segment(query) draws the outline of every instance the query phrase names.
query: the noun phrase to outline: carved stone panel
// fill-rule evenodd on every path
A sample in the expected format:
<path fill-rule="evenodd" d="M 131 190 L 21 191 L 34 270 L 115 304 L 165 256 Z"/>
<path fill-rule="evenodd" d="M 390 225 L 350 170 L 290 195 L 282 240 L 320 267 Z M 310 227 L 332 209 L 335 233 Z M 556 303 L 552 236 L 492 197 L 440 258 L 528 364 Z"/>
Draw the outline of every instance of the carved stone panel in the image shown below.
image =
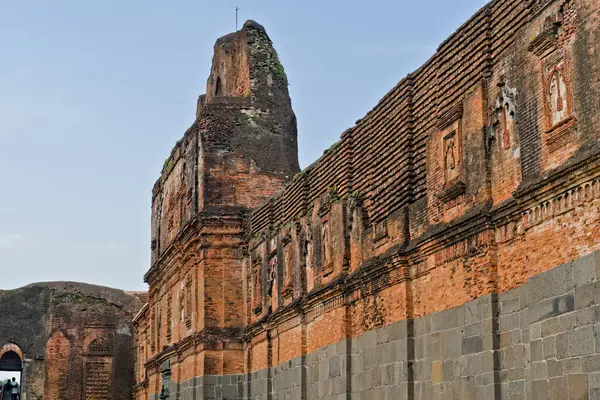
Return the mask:
<path fill-rule="evenodd" d="M 147 359 L 146 348 L 145 344 L 144 346 L 142 343 L 139 347 L 138 351 L 137 370 L 138 381 L 140 382 L 145 380 L 146 378 L 146 371 L 145 366 L 144 366 Z"/>
<path fill-rule="evenodd" d="M 570 102 L 567 90 L 566 78 L 564 72 L 564 63 L 562 63 L 551 70 L 547 83 L 547 101 L 549 113 L 549 121 L 552 126 L 556 126 L 567 118 L 569 117 Z"/>
<path fill-rule="evenodd" d="M 330 223 L 329 219 L 323 219 L 321 226 L 321 258 L 322 272 L 323 276 L 326 276 L 333 272 L 332 242 L 331 230 Z"/>
<path fill-rule="evenodd" d="M 292 266 L 292 246 L 291 241 L 288 240 L 283 247 L 282 256 L 282 287 L 283 291 L 287 294 L 291 293 L 293 279 L 292 278 L 293 273 Z"/>
<path fill-rule="evenodd" d="M 183 223 L 184 225 L 191 220 L 197 210 L 196 205 L 196 186 L 195 188 L 196 181 L 197 167 L 194 161 L 196 156 L 197 148 L 196 136 L 192 136 L 185 144 L 185 155 L 183 177 Z"/>
<path fill-rule="evenodd" d="M 276 253 L 277 251 L 277 237 L 275 236 L 269 240 L 269 253 L 272 254 Z"/>
<path fill-rule="evenodd" d="M 438 141 L 440 148 L 440 159 L 435 161 L 440 169 L 442 182 L 441 189 L 436 196 L 443 202 L 447 203 L 465 193 L 466 188 L 463 175 L 463 161 L 462 148 L 461 125 L 462 121 L 459 116 L 463 114 L 458 114 L 453 122 L 446 122 L 444 128 L 440 131 L 440 135 Z"/>
<path fill-rule="evenodd" d="M 152 206 L 151 225 L 151 262 L 153 263 L 157 260 L 159 256 L 160 244 L 160 226 L 162 203 L 162 197 L 159 192 L 159 194 L 153 198 Z"/>
<path fill-rule="evenodd" d="M 574 139 L 576 131 L 576 121 L 573 114 L 572 99 L 570 76 L 569 59 L 564 50 L 560 49 L 555 52 L 543 60 L 543 74 L 542 81 L 544 92 L 546 128 L 545 137 L 550 153 L 569 143 Z"/>
<path fill-rule="evenodd" d="M 182 295 L 183 297 L 184 310 L 182 314 L 183 321 L 187 330 L 190 330 L 192 327 L 192 314 L 193 306 L 192 283 L 192 277 L 193 276 L 189 275 L 186 280 Z"/>
<path fill-rule="evenodd" d="M 156 349 L 157 344 L 156 341 L 156 332 L 157 326 L 156 315 L 154 311 L 154 310 L 151 311 L 150 324 L 150 344 L 151 352 L 154 353 Z"/>
<path fill-rule="evenodd" d="M 306 278 L 306 289 L 309 293 L 314 287 L 314 245 L 310 228 L 307 228 L 306 233 L 304 240 L 303 257 L 303 262 L 305 270 Z"/>
<path fill-rule="evenodd" d="M 163 317 L 162 312 L 162 308 L 159 300 L 157 304 L 157 310 L 156 315 L 157 313 L 156 324 L 156 346 L 158 351 L 162 350 L 161 349 L 162 341 L 162 328 L 163 324 L 162 321 Z"/>
<path fill-rule="evenodd" d="M 267 305 L 273 308 L 277 308 L 279 298 L 278 293 L 278 257 L 276 253 L 270 257 L 269 262 L 268 272 L 267 279 Z"/>
<path fill-rule="evenodd" d="M 505 150 L 510 149 L 512 141 L 512 138 L 515 133 L 515 116 L 509 110 L 508 104 L 503 109 L 503 114 L 504 130 L 502 143 Z"/>
<path fill-rule="evenodd" d="M 516 94 L 516 89 L 510 88 L 502 78 L 497 85 L 500 89 L 494 107 L 490 110 L 490 114 L 491 119 L 489 123 L 491 128 L 491 139 L 497 140 L 502 150 L 507 150 L 511 148 L 513 143 L 513 139 L 516 134 L 517 115 Z"/>
<path fill-rule="evenodd" d="M 185 282 L 183 282 L 180 289 L 178 293 L 179 308 L 180 318 L 180 322 L 184 324 L 185 322 L 186 309 L 185 290 Z"/>
<path fill-rule="evenodd" d="M 182 207 L 184 192 L 182 183 L 183 169 L 183 161 L 180 160 L 175 163 L 170 172 L 163 185 L 163 196 L 161 212 L 160 229 L 160 248 L 162 252 L 170 245 L 179 232 L 182 221 Z"/>
<path fill-rule="evenodd" d="M 252 269 L 252 309 L 255 314 L 259 314 L 262 310 L 262 300 L 263 296 L 262 291 L 262 281 L 261 270 L 262 270 L 260 262 L 256 262 Z"/>
<path fill-rule="evenodd" d="M 545 141 L 550 153 L 572 142 L 576 135 L 577 122 L 573 112 L 569 48 L 566 44 L 572 34 L 572 30 L 566 34 L 563 25 L 565 18 L 564 11 L 561 7 L 559 12 L 548 15 L 541 27 L 541 33 L 530 43 L 529 50 L 539 58 L 541 66 L 541 82 L 543 97 L 544 111 L 546 123 L 545 132 Z M 551 1 L 533 1 L 532 5 L 541 11 Z"/>
<path fill-rule="evenodd" d="M 458 135 L 457 137 L 457 131 L 453 131 L 444 137 L 443 142 L 443 151 L 444 173 L 444 178 L 446 184 L 450 183 L 456 180 L 460 176 L 459 169 Z"/>

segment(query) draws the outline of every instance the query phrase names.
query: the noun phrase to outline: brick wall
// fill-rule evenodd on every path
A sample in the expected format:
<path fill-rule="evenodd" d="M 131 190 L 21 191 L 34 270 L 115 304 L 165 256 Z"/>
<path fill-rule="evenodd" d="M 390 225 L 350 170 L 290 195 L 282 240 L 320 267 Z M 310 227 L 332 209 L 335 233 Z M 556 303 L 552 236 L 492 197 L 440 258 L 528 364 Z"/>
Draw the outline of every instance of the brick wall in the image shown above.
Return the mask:
<path fill-rule="evenodd" d="M 137 399 L 159 395 L 168 380 L 173 396 L 209 398 L 329 398 L 360 392 L 378 398 L 533 398 L 546 387 L 555 394 L 559 385 L 570 391 L 564 398 L 582 398 L 575 387 L 594 389 L 592 369 L 545 376 L 541 371 L 555 361 L 550 352 L 535 369 L 528 358 L 533 351 L 523 332 L 538 322 L 505 325 L 551 303 L 563 312 L 576 312 L 563 304 L 575 287 L 564 284 L 558 300 L 524 301 L 505 309 L 520 316 L 505 316 L 504 302 L 519 291 L 537 291 L 538 279 L 556 274 L 600 248 L 599 81 L 600 6 L 593 0 L 492 1 L 458 29 L 421 68 L 406 77 L 316 162 L 286 183 L 274 163 L 270 174 L 246 174 L 254 154 L 214 151 L 199 144 L 196 157 L 205 167 L 202 182 L 214 191 L 197 192 L 206 206 L 188 222 L 180 221 L 172 243 L 158 249 L 147 276 L 152 297 L 146 312 L 135 323 L 148 351 L 140 368 Z M 246 105 L 243 99 L 216 104 L 202 100 L 197 126 L 229 125 Z M 164 173 L 154 195 L 169 209 L 169 179 Z M 177 300 L 184 297 L 191 274 L 191 304 Z M 193 323 L 181 333 L 189 309 Z M 199 143 L 212 135 L 200 127 Z M 229 138 L 218 148 L 231 150 Z M 277 116 L 291 122 L 288 110 Z M 237 191 L 258 194 L 250 199 Z M 170 368 L 160 369 L 168 359 Z M 293 143 L 285 151 L 295 152 Z"/>
<path fill-rule="evenodd" d="M 256 283 L 279 290 L 286 263 L 278 258 L 272 268 L 264 249 L 270 245 L 282 250 L 287 239 L 291 241 L 293 283 L 290 299 L 261 291 L 260 307 L 248 292 L 246 309 L 250 332 L 269 321 L 276 326 L 299 311 L 308 316 L 316 309 L 328 308 L 330 292 L 354 291 L 350 299 L 362 313 L 351 314 L 353 329 L 368 323 L 384 325 L 403 318 L 408 303 L 414 318 L 451 308 L 481 296 L 506 291 L 526 282 L 528 278 L 597 248 L 597 170 L 592 166 L 598 152 L 598 124 L 588 132 L 580 129 L 579 114 L 596 92 L 600 76 L 590 74 L 599 60 L 588 51 L 581 57 L 581 40 L 589 44 L 587 35 L 597 35 L 598 6 L 585 1 L 548 2 L 540 7 L 518 2 L 491 2 L 438 48 L 437 54 L 415 73 L 408 76 L 319 160 L 296 177 L 280 194 L 251 214 L 252 236 L 246 276 L 250 292 Z M 340 334 L 330 329 L 344 318 L 333 317 L 316 330 L 320 347 L 338 341 Z M 437 108 L 419 112 L 426 100 L 418 87 L 428 68 L 435 72 L 435 79 L 426 79 L 427 95 Z M 574 94 L 577 79 L 587 81 L 590 88 L 579 100 Z M 411 294 L 400 288 L 389 294 L 383 288 L 405 280 L 409 284 Z M 331 271 L 323 265 L 323 247 L 336 256 Z M 561 97 L 563 115 L 559 111 L 552 96 Z M 556 80 L 553 89 L 551 70 L 562 74 Z M 310 353 L 312 339 L 309 333 L 306 345 Z M 558 123 L 551 121 L 555 113 L 561 115 Z M 258 261 L 260 280 L 255 276 Z M 319 323 L 307 320 L 306 327 Z"/>

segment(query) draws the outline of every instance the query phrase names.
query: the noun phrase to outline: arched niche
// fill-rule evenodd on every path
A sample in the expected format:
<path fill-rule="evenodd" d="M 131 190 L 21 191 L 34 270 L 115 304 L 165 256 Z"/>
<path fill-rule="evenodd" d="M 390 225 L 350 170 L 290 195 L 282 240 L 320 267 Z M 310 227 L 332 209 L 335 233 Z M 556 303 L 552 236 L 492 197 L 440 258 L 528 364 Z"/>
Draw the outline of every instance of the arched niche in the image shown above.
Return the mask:
<path fill-rule="evenodd" d="M 16 344 L 10 343 L 3 346 L 0 350 L 0 370 L 5 371 L 21 371 L 23 368 L 23 354 L 20 348 Z"/>
<path fill-rule="evenodd" d="M 44 365 L 45 372 L 44 389 L 44 399 L 61 399 L 65 398 L 65 394 L 69 394 L 69 380 L 62 378 L 69 375 L 69 361 L 71 354 L 71 343 L 64 333 L 59 330 L 54 332 L 49 339 L 46 345 L 46 349 Z"/>
<path fill-rule="evenodd" d="M 223 89 L 221 79 L 220 77 L 217 77 L 215 88 L 215 96 L 222 96 L 223 94 Z"/>

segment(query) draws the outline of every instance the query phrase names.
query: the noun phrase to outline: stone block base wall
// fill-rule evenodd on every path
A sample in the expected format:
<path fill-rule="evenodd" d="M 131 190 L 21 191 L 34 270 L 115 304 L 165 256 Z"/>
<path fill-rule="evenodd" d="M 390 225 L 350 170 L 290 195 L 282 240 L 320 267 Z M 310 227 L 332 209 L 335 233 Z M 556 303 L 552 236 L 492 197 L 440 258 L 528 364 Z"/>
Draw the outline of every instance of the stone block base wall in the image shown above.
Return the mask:
<path fill-rule="evenodd" d="M 178 392 L 181 393 L 181 399 L 194 399 L 198 400 L 219 399 L 240 399 L 244 398 L 243 392 L 244 388 L 245 375 L 224 375 L 222 376 L 208 375 L 193 378 L 180 384 Z"/>
<path fill-rule="evenodd" d="M 200 377 L 172 386 L 171 398 L 186 400 L 198 399 L 257 400 L 333 399 L 446 400 L 505 400 L 585 400 L 600 399 L 600 251 L 534 276 L 523 286 L 504 293 L 487 295 L 458 307 L 410 321 L 401 321 L 319 349 L 305 356 L 295 358 L 277 366 L 241 375 L 211 376 Z"/>
<path fill-rule="evenodd" d="M 244 385 L 247 380 L 245 375 L 223 375 L 222 376 L 210 375 L 201 376 L 190 379 L 181 383 L 171 382 L 169 389 L 170 391 L 168 399 L 189 399 L 200 400 L 219 399 L 236 400 L 246 398 L 244 394 Z M 148 396 L 148 400 L 160 400 L 160 394 L 153 394 Z"/>
<path fill-rule="evenodd" d="M 526 285 L 500 295 L 498 299 L 499 310 L 498 327 L 499 354 L 500 368 L 497 372 L 500 378 L 502 398 L 529 399 L 539 400 L 544 399 L 600 399 L 600 253 L 596 252 L 531 278 Z"/>

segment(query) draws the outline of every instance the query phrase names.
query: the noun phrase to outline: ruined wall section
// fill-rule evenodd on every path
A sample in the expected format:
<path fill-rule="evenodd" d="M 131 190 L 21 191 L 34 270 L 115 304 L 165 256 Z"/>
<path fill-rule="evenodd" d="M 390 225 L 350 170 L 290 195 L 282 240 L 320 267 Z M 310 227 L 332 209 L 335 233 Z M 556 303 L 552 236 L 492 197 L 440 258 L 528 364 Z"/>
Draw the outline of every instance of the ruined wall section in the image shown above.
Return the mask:
<path fill-rule="evenodd" d="M 287 86 L 287 77 L 269 38 L 263 27 L 249 20 L 240 31 L 217 40 L 213 62 L 213 70 L 208 82 L 206 100 L 198 118 L 203 162 L 199 170 L 203 177 L 205 207 L 241 207 L 254 208 L 276 192 L 298 171 L 296 119 L 292 109 Z M 220 81 L 222 81 L 223 92 L 219 92 Z M 237 82 L 234 86 L 227 82 Z"/>
<path fill-rule="evenodd" d="M 23 368 L 22 392 L 30 399 L 70 399 L 74 398 L 99 399 L 130 399 L 134 382 L 133 370 L 135 361 L 132 320 L 134 315 L 141 306 L 144 296 L 128 294 L 118 290 L 83 284 L 58 282 L 33 284 L 20 289 L 0 292 L 0 310 L 5 317 L 0 327 L 0 344 L 12 344 L 21 352 Z"/>

